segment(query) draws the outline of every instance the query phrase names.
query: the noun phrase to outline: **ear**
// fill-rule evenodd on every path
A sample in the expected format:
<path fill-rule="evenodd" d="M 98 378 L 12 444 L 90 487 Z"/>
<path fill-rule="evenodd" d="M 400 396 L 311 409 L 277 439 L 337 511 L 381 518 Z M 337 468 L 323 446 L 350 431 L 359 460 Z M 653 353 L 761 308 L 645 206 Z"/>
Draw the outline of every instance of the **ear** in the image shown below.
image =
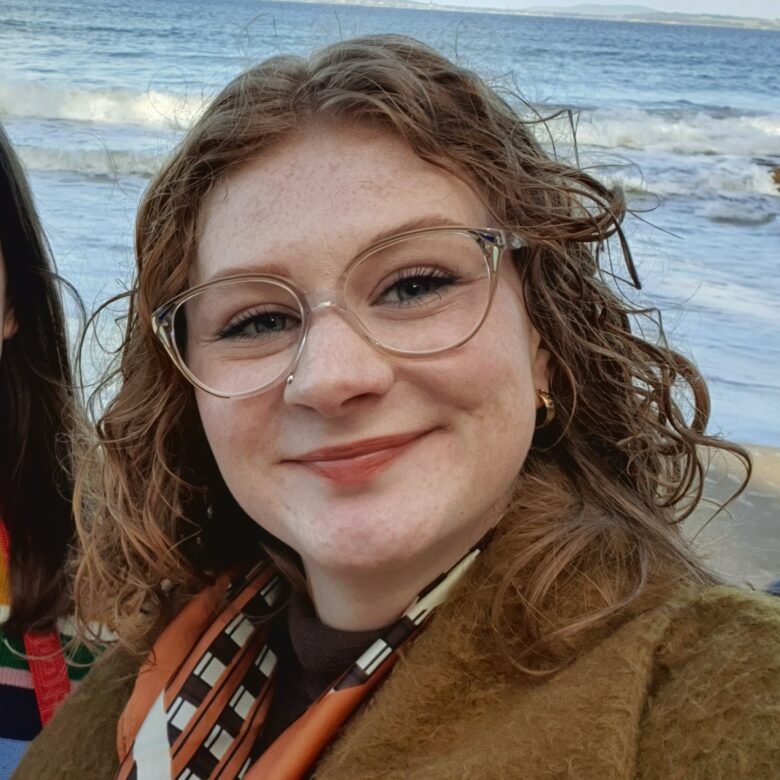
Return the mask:
<path fill-rule="evenodd" d="M 548 349 L 543 346 L 541 336 L 535 328 L 532 328 L 531 337 L 532 376 L 534 384 L 534 388 L 538 390 L 549 391 L 549 383 L 551 363 L 551 355 Z"/>
<path fill-rule="evenodd" d="M 17 322 L 14 313 L 13 308 L 8 308 L 4 314 L 2 324 L 2 340 L 7 340 L 17 332 Z"/>

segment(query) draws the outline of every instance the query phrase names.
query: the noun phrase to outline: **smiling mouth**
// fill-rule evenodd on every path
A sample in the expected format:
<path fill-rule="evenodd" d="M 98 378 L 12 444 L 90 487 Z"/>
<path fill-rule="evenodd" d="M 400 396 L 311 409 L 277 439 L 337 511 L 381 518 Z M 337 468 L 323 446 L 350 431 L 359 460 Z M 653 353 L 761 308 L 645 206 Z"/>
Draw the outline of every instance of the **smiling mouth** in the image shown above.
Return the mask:
<path fill-rule="evenodd" d="M 374 438 L 336 447 L 325 448 L 308 453 L 300 458 L 283 461 L 285 463 L 300 466 L 340 486 L 351 487 L 365 483 L 386 469 L 429 431 Z"/>

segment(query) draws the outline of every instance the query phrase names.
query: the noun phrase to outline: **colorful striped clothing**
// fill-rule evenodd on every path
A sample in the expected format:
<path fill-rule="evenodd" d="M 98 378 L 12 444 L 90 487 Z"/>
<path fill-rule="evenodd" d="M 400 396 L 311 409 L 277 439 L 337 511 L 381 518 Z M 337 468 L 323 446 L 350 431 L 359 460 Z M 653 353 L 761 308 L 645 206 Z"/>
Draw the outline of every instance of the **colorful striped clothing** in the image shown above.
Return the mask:
<path fill-rule="evenodd" d="M 0 629 L 0 780 L 7 780 L 16 766 L 29 743 L 41 729 L 41 718 L 31 672 L 25 656 L 25 647 L 22 639 L 10 639 Z M 68 643 L 74 634 L 70 620 L 59 620 L 58 629 L 62 643 L 66 649 L 67 673 L 73 690 L 88 671 L 88 666 L 93 660 L 93 655 L 82 647 L 70 649 Z M 8 618 L 10 598 L 6 557 L 0 550 L 0 626 Z"/>

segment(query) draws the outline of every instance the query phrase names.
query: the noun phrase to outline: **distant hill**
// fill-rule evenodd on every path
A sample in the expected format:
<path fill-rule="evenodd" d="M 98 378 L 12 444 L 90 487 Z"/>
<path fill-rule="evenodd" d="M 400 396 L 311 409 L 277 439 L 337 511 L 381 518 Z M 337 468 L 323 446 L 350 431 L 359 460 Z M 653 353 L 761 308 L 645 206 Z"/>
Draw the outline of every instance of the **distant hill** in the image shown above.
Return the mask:
<path fill-rule="evenodd" d="M 691 14 L 660 11 L 648 6 L 633 5 L 578 4 L 570 6 L 535 6 L 522 8 L 519 12 L 524 14 L 566 17 L 585 17 L 595 19 L 605 19 L 636 22 L 653 22 L 660 23 L 776 29 L 780 29 L 780 19 L 773 20 L 711 14 Z"/>
<path fill-rule="evenodd" d="M 574 18 L 602 19 L 611 21 L 695 25 L 780 30 L 780 18 L 774 20 L 709 14 L 689 14 L 659 11 L 649 6 L 639 5 L 580 4 L 566 7 L 558 6 L 532 6 L 519 9 L 500 6 L 509 0 L 495 0 L 496 7 L 477 7 L 453 4 L 453 0 L 280 0 L 285 1 L 323 4 L 392 7 L 422 10 L 438 10 L 455 12 L 566 17 Z"/>
<path fill-rule="evenodd" d="M 580 4 L 566 7 L 554 6 L 539 6 L 523 8 L 522 10 L 530 14 L 537 13 L 573 16 L 579 15 L 604 17 L 609 16 L 629 16 L 652 15 L 662 13 L 650 7 L 641 5 L 614 5 L 592 4 Z"/>

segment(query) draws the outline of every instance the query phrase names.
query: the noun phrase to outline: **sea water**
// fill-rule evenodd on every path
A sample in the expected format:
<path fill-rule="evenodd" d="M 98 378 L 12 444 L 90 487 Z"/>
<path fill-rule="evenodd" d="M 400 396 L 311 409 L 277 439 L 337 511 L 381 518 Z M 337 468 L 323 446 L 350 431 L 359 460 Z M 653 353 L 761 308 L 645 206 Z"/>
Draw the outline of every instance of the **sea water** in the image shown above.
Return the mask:
<path fill-rule="evenodd" d="M 780 446 L 780 193 L 770 171 L 780 164 L 780 33 L 773 31 L 353 6 L 211 0 L 42 0 L 0 0 L 0 117 L 22 154 L 61 273 L 76 286 L 89 309 L 132 284 L 132 230 L 137 203 L 152 174 L 208 100 L 238 71 L 264 58 L 281 53 L 305 54 L 330 42 L 360 34 L 392 32 L 416 36 L 546 114 L 567 108 L 540 139 L 568 159 L 575 158 L 609 181 L 623 185 L 638 215 L 625 223 L 645 289 L 635 300 L 660 307 L 668 340 L 699 365 L 710 385 L 714 407 L 710 430 L 747 442 Z"/>

